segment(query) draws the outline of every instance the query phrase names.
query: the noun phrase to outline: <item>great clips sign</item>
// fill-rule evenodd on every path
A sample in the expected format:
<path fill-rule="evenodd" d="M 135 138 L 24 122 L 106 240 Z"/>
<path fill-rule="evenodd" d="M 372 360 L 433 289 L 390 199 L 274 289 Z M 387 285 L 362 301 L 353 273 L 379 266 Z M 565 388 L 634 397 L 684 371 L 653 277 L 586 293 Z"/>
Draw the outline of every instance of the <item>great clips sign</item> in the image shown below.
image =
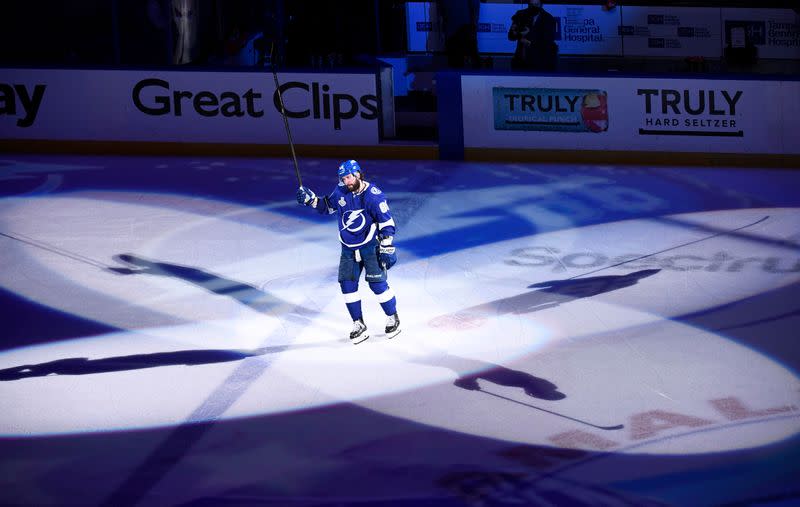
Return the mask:
<path fill-rule="evenodd" d="M 6 69 L 0 75 L 0 138 L 17 139 L 188 142 L 267 144 L 286 143 L 286 135 L 273 76 L 269 73 L 178 72 Z M 327 74 L 305 73 L 280 75 L 281 91 L 295 142 L 299 144 L 373 145 L 378 143 L 379 106 L 375 74 Z"/>

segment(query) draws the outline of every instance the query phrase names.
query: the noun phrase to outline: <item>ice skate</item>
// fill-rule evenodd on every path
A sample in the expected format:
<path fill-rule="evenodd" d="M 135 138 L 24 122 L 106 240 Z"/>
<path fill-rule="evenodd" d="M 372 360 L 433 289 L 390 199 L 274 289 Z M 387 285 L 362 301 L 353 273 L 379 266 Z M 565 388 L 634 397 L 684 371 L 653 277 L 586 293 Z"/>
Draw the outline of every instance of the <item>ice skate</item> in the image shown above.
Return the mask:
<path fill-rule="evenodd" d="M 396 336 L 400 331 L 399 327 L 400 323 L 399 317 L 397 313 L 388 316 L 386 322 L 385 333 L 388 338 L 392 338 Z"/>
<path fill-rule="evenodd" d="M 363 321 L 363 317 L 353 321 L 353 329 L 350 334 L 350 339 L 352 344 L 358 344 L 368 339 L 370 335 L 366 334 L 367 328 Z"/>

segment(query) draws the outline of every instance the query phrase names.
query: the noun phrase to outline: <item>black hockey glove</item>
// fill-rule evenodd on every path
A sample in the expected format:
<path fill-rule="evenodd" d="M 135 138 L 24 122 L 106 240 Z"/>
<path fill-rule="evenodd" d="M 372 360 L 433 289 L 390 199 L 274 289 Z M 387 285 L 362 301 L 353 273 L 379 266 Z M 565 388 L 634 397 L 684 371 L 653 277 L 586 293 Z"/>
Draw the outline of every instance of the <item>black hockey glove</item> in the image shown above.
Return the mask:
<path fill-rule="evenodd" d="M 307 187 L 302 186 L 298 188 L 296 196 L 298 203 L 304 205 L 309 206 L 313 206 L 314 201 L 316 197 L 315 193 Z"/>
<path fill-rule="evenodd" d="M 397 262 L 396 249 L 392 244 L 393 240 L 392 236 L 381 238 L 378 249 L 378 254 L 379 262 L 383 268 L 383 269 L 388 270 Z"/>

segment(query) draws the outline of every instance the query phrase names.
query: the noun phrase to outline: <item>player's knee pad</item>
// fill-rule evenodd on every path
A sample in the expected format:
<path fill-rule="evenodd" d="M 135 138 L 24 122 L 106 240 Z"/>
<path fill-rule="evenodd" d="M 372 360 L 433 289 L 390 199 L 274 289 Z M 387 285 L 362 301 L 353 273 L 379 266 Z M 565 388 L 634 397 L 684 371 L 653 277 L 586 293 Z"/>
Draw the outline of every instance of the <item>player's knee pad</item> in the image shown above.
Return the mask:
<path fill-rule="evenodd" d="M 393 290 L 389 288 L 389 284 L 385 282 L 373 282 L 369 284 L 369 288 L 377 295 L 384 294 L 389 294 Z"/>
<path fill-rule="evenodd" d="M 377 297 L 377 298 L 380 303 L 384 303 L 389 301 L 395 297 L 394 292 L 388 285 L 387 282 L 376 282 L 372 283 L 369 283 L 369 287 Z"/>
<path fill-rule="evenodd" d="M 345 280 L 340 282 L 340 286 L 342 294 L 347 294 L 354 293 L 358 291 L 358 282 L 356 281 Z"/>
<path fill-rule="evenodd" d="M 384 281 L 378 282 L 369 282 L 368 284 L 373 293 L 380 294 L 384 292 L 389 289 L 388 283 Z"/>

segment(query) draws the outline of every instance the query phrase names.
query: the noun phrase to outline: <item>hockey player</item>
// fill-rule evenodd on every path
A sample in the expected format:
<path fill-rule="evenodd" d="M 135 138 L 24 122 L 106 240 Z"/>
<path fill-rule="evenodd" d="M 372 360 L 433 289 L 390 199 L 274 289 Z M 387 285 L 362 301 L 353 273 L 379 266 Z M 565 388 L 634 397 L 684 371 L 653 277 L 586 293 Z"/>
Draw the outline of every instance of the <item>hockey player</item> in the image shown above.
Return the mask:
<path fill-rule="evenodd" d="M 338 214 L 339 238 L 342 246 L 338 274 L 338 279 L 348 311 L 353 321 L 353 328 L 350 334 L 351 343 L 358 344 L 369 338 L 363 318 L 358 286 L 362 269 L 366 271 L 365 278 L 370 288 L 376 295 L 387 318 L 385 328 L 386 335 L 391 339 L 399 333 L 399 319 L 396 309 L 396 297 L 387 282 L 387 272 L 397 260 L 393 241 L 395 226 L 385 195 L 379 188 L 363 179 L 363 171 L 356 160 L 347 160 L 338 167 L 338 184 L 328 196 L 319 197 L 307 187 L 301 186 L 297 192 L 297 203 L 312 207 L 321 214 Z"/>

